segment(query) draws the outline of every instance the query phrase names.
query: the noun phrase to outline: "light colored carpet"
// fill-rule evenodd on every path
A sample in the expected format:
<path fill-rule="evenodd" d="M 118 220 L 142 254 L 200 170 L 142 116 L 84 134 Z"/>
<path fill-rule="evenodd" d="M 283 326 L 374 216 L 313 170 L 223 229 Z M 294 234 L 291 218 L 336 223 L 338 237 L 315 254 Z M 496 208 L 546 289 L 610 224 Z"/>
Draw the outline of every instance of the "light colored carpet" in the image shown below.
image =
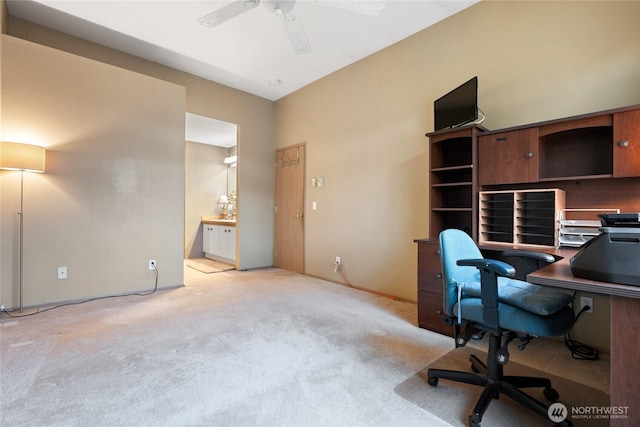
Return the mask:
<path fill-rule="evenodd" d="M 482 392 L 483 388 L 476 386 L 441 379 L 435 387 L 427 385 L 428 368 L 446 369 L 470 372 L 469 355 L 474 354 L 482 360 L 486 362 L 486 353 L 467 347 L 462 347 L 452 351 L 408 379 L 395 389 L 398 394 L 417 405 L 433 413 L 455 426 L 468 426 L 467 420 Z M 604 392 L 570 380 L 536 370 L 514 362 L 509 362 L 504 369 L 506 375 L 519 375 L 545 377 L 550 379 L 553 387 L 561 394 L 558 402 L 565 404 L 570 415 L 573 407 L 608 407 L 610 403 L 610 395 Z M 504 396 L 497 400 L 493 400 L 483 418 L 483 425 L 499 427 L 513 426 L 516 419 L 519 427 L 532 426 L 549 426 L 551 421 L 518 404 L 508 397 Z M 569 415 L 569 419 L 573 422 L 574 426 L 601 426 L 608 425 L 608 420 L 597 418 L 589 419 L 585 417 L 578 419 Z M 543 403 L 550 404 L 545 398 L 541 388 L 526 389 L 529 395 Z"/>
<path fill-rule="evenodd" d="M 200 258 L 196 259 L 191 259 L 187 261 L 186 265 L 200 272 L 208 274 L 221 272 L 235 269 L 236 268 L 232 265 L 217 261 L 206 258 Z"/>
<path fill-rule="evenodd" d="M 185 286 L 142 297 L 123 297 L 58 308 L 29 317 L 0 320 L 0 426 L 80 426 L 159 426 L 374 427 L 449 426 L 453 424 L 439 417 L 438 408 L 419 405 L 399 395 L 394 389 L 453 349 L 453 339 L 416 327 L 416 305 L 369 294 L 314 278 L 278 269 L 266 269 L 205 274 L 185 267 Z M 567 350 L 545 350 L 524 351 L 552 362 L 549 366 L 562 372 L 573 372 L 568 367 L 583 364 L 572 360 Z M 589 378 L 596 377 L 593 365 L 588 365 Z"/>
<path fill-rule="evenodd" d="M 51 310 L 28 318 L 4 319 L 0 323 L 0 426 L 78 426 L 274 426 L 448 426 L 442 420 L 395 394 L 393 388 L 424 365 L 449 351 L 453 340 L 418 328 L 405 317 L 415 318 L 415 304 L 394 301 L 287 271 L 271 269 L 203 274 L 185 267 L 185 287 L 141 297 L 127 297 L 97 301 Z"/>

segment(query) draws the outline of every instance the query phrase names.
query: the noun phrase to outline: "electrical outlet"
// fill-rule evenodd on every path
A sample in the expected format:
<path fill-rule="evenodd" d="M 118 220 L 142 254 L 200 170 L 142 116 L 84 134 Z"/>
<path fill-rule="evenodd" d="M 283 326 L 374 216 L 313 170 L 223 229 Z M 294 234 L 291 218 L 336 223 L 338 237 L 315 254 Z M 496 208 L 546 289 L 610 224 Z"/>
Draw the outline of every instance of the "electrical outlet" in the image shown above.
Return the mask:
<path fill-rule="evenodd" d="M 155 270 L 156 268 L 156 260 L 149 260 L 149 270 Z"/>
<path fill-rule="evenodd" d="M 335 259 L 335 264 L 339 266 L 340 264 L 341 266 L 341 258 L 338 256 L 336 256 Z"/>
<path fill-rule="evenodd" d="M 589 297 L 581 296 L 580 301 L 580 309 L 582 310 L 583 307 L 587 306 L 591 307 L 585 312 L 589 313 L 593 313 L 593 298 Z"/>
<path fill-rule="evenodd" d="M 57 276 L 59 280 L 62 279 L 67 279 L 67 267 L 65 266 L 61 267 L 58 267 L 58 276 Z"/>

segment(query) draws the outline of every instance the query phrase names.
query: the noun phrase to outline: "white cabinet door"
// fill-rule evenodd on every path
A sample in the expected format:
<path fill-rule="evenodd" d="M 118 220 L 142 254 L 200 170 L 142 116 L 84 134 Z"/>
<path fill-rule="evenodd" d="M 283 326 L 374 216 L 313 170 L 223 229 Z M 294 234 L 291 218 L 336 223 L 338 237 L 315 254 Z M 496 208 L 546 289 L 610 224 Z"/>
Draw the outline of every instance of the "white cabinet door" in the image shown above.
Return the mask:
<path fill-rule="evenodd" d="M 218 242 L 219 240 L 217 227 L 209 224 L 203 224 L 203 252 L 210 254 L 216 253 L 216 249 L 219 245 Z"/>
<path fill-rule="evenodd" d="M 217 258 L 222 258 L 230 260 L 235 260 L 235 251 L 236 231 L 235 227 L 224 226 L 208 224 L 203 224 L 203 251 L 206 257 Z"/>
<path fill-rule="evenodd" d="M 236 235 L 236 231 L 235 227 L 223 227 L 222 240 L 224 240 L 224 245 L 223 243 L 224 249 L 224 256 L 229 259 L 235 259 Z"/>
<path fill-rule="evenodd" d="M 203 222 L 202 226 L 203 226 L 202 230 L 203 236 L 203 252 L 206 253 L 210 253 L 211 241 L 211 230 L 210 232 L 211 226 L 208 224 L 204 224 Z"/>

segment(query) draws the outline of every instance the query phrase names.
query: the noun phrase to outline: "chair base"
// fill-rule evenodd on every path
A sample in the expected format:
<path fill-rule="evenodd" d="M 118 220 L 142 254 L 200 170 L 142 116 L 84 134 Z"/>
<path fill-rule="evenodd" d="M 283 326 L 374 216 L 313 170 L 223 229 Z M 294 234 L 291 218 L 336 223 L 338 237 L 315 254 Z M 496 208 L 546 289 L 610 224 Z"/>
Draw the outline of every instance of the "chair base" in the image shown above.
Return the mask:
<path fill-rule="evenodd" d="M 548 406 L 519 389 L 523 388 L 542 387 L 545 397 L 552 402 L 559 398 L 558 392 L 552 388 L 550 380 L 546 378 L 518 376 L 503 376 L 503 366 L 497 362 L 495 355 L 500 346 L 501 337 L 491 333 L 489 347 L 488 364 L 484 363 L 474 355 L 470 355 L 471 369 L 475 372 L 467 372 L 437 369 L 428 369 L 428 383 L 432 386 L 436 386 L 439 378 L 484 387 L 484 389 L 469 418 L 469 427 L 479 427 L 483 416 L 492 400 L 499 398 L 501 394 L 507 396 L 538 414 L 548 419 Z M 564 420 L 560 425 L 567 427 L 571 426 L 570 420 Z M 556 424 L 549 420 L 551 424 Z"/>

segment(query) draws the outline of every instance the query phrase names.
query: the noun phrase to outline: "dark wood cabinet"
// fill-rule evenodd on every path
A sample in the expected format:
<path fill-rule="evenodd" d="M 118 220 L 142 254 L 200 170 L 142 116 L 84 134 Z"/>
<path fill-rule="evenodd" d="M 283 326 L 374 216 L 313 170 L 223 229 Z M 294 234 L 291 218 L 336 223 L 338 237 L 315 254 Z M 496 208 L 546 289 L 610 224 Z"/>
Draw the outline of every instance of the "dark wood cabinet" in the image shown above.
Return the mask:
<path fill-rule="evenodd" d="M 479 137 L 479 185 L 504 184 L 534 182 L 538 180 L 538 133 L 536 128 L 491 134 Z"/>
<path fill-rule="evenodd" d="M 640 110 L 631 111 L 614 114 L 613 119 L 613 173 L 614 177 L 631 177 L 640 176 Z"/>
<path fill-rule="evenodd" d="M 444 334 L 453 336 L 453 327 L 445 324 L 443 320 L 444 315 L 443 310 L 443 289 L 442 272 L 439 245 L 438 241 L 421 240 L 416 242 L 418 245 L 418 323 L 420 327 Z"/>
<path fill-rule="evenodd" d="M 479 186 L 503 186 L 511 184 L 521 184 L 620 177 L 640 177 L 640 110 L 637 106 L 624 109 L 614 110 L 483 133 L 478 137 L 479 175 Z"/>
<path fill-rule="evenodd" d="M 472 238 L 477 239 L 478 180 L 477 175 L 478 168 L 477 141 L 478 134 L 487 129 L 474 125 L 428 133 L 430 148 L 430 180 L 429 239 L 416 241 L 418 245 L 418 322 L 420 327 L 441 333 L 453 336 L 453 327 L 445 324 L 443 320 L 443 287 L 438 238 L 441 231 L 450 228 L 460 229 L 468 233 Z"/>

